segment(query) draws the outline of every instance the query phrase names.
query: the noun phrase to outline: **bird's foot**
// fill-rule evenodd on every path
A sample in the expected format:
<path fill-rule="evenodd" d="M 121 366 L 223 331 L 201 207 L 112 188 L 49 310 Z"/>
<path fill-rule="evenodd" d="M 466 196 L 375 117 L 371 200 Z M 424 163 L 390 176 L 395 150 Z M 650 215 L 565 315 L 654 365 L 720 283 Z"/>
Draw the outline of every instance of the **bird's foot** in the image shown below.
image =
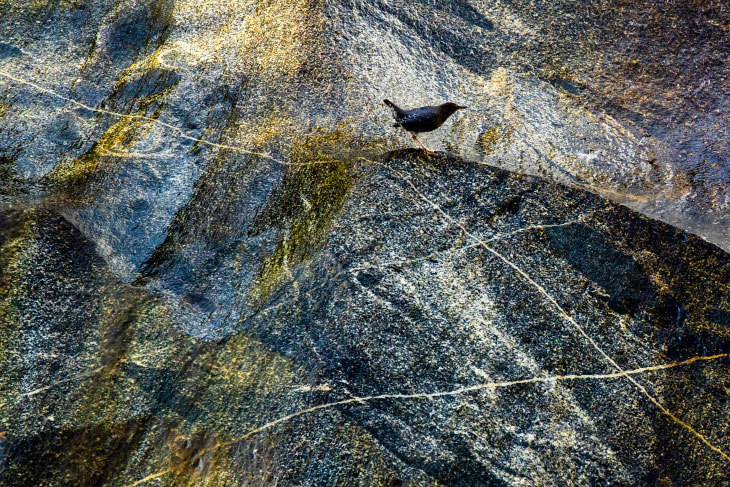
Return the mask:
<path fill-rule="evenodd" d="M 413 140 L 417 142 L 421 148 L 422 149 L 428 153 L 433 153 L 433 151 L 431 151 L 425 147 L 422 143 L 417 137 L 416 135 L 412 133 L 412 136 Z"/>

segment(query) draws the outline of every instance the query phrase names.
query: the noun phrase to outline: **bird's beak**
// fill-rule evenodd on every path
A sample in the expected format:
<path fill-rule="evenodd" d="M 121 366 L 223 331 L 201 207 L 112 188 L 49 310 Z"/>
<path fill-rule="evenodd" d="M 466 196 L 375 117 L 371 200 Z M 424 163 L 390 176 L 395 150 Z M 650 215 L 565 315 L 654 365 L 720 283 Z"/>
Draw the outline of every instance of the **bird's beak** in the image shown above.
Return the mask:
<path fill-rule="evenodd" d="M 457 104 L 457 109 L 465 109 L 469 107 L 466 106 L 458 106 Z"/>

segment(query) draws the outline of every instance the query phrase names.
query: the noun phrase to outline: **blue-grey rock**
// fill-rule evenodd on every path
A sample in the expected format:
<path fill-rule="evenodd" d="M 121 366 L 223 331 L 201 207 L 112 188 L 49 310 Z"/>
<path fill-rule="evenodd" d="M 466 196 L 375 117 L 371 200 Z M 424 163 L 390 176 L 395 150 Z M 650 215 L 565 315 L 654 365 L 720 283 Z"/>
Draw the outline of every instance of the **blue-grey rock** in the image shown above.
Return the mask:
<path fill-rule="evenodd" d="M 729 486 L 728 383 L 730 272 L 727 185 L 730 26 L 723 2 L 640 3 L 380 1 L 33 0 L 0 3 L 0 485 L 417 486 L 609 485 L 614 486 Z M 391 113 L 378 102 L 386 97 L 408 108 L 451 100 L 470 107 L 424 138 L 434 155 L 409 149 L 409 136 L 392 128 Z"/>

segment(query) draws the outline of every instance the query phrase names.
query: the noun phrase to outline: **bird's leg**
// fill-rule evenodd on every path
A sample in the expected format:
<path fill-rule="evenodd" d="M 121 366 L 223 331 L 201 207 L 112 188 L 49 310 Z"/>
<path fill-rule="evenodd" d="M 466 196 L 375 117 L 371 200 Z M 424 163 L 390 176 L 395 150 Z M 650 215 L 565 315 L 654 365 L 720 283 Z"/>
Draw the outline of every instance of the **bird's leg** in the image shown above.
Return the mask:
<path fill-rule="evenodd" d="M 413 132 L 411 132 L 412 137 L 414 141 L 416 141 L 423 150 L 427 152 L 432 152 L 428 150 L 417 137 L 415 133 Z"/>

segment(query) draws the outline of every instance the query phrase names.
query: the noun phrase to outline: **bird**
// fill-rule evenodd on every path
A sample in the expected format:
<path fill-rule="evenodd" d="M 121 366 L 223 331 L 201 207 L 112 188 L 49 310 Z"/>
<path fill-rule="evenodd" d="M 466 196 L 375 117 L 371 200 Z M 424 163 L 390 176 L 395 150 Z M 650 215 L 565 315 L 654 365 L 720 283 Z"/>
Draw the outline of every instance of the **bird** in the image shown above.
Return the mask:
<path fill-rule="evenodd" d="M 426 106 L 409 110 L 400 108 L 394 103 L 387 99 L 382 101 L 393 110 L 396 122 L 393 127 L 402 127 L 410 133 L 414 141 L 418 143 L 423 150 L 430 152 L 417 137 L 417 133 L 433 131 L 438 128 L 452 115 L 459 110 L 468 108 L 452 102 L 448 102 L 435 106 Z"/>

